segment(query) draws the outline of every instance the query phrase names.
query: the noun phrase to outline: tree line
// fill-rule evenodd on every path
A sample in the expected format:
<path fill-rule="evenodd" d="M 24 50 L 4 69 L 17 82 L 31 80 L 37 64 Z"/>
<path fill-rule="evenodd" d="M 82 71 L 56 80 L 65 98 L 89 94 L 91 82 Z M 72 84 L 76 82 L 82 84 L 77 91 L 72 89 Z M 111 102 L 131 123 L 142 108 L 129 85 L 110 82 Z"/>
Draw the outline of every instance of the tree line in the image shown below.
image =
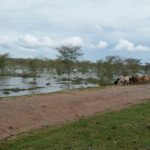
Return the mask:
<path fill-rule="evenodd" d="M 150 63 L 148 63 L 142 64 L 140 59 L 126 58 L 122 58 L 119 56 L 108 56 L 104 59 L 100 59 L 96 62 L 93 62 L 80 59 L 83 55 L 83 53 L 81 49 L 81 47 L 68 45 L 69 46 L 62 46 L 58 48 L 57 47 L 58 53 L 57 58 L 52 60 L 53 59 L 41 58 L 26 59 L 20 58 L 11 58 L 10 59 L 9 54 L 0 54 L 0 74 L 1 76 L 8 75 L 16 76 L 29 77 L 33 77 L 34 80 L 36 80 L 37 76 L 44 72 L 48 73 L 50 72 L 55 73 L 59 75 L 64 74 L 66 74 L 67 80 L 71 80 L 71 74 L 74 72 L 79 72 L 83 74 L 88 73 L 95 73 L 97 77 L 99 85 L 100 84 L 112 84 L 113 80 L 120 75 L 129 76 L 135 75 L 140 73 L 142 74 L 146 74 L 150 75 Z M 20 72 L 18 71 L 16 70 L 20 70 Z"/>

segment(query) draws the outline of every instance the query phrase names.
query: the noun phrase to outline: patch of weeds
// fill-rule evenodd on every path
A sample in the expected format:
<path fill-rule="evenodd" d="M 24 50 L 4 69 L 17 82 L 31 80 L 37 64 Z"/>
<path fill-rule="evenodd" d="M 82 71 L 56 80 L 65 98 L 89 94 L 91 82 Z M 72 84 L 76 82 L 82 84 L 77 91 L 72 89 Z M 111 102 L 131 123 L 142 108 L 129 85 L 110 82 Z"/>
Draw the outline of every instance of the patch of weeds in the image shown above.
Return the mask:
<path fill-rule="evenodd" d="M 38 84 L 34 81 L 30 81 L 32 82 L 29 82 L 29 84 Z"/>
<path fill-rule="evenodd" d="M 31 88 L 27 88 L 29 89 L 24 88 L 20 89 L 22 88 L 11 88 L 1 89 L 0 91 L 3 91 L 3 93 L 8 94 L 6 93 L 15 92 L 26 91 L 30 90 L 34 90 L 42 88 L 45 88 L 43 87 L 35 87 Z"/>
<path fill-rule="evenodd" d="M 8 95 L 11 93 L 8 91 L 3 91 L 3 94 Z"/>

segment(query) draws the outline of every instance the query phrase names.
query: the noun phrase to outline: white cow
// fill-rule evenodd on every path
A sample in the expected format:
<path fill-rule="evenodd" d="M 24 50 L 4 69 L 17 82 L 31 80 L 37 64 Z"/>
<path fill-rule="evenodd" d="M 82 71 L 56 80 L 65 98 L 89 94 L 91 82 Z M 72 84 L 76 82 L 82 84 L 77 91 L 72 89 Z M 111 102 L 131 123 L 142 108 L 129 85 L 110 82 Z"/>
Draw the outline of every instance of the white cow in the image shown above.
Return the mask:
<path fill-rule="evenodd" d="M 128 85 L 130 82 L 130 77 L 128 76 L 121 76 L 118 81 L 118 85 Z"/>

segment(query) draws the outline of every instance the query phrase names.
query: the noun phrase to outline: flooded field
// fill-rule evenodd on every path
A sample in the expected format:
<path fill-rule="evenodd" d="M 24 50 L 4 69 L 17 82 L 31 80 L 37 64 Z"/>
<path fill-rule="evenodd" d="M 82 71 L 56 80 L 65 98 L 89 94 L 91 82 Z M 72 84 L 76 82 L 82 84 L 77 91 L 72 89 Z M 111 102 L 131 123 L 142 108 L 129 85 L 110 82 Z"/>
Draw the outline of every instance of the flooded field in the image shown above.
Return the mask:
<path fill-rule="evenodd" d="M 0 97 L 16 96 L 27 95 L 35 94 L 46 93 L 55 92 L 63 90 L 68 89 L 68 82 L 63 80 L 61 80 L 65 78 L 65 75 L 57 76 L 59 75 L 50 74 L 52 75 L 47 75 L 43 74 L 43 75 L 37 78 L 35 82 L 33 79 L 33 78 L 14 77 L 10 76 L 1 76 L 0 79 Z M 69 85 L 69 89 L 81 88 L 94 87 L 98 85 L 94 84 L 88 83 L 84 81 L 77 82 L 79 83 L 75 83 L 71 81 L 70 81 Z M 94 76 L 93 74 L 87 74 L 85 75 L 79 74 L 75 75 L 72 75 L 73 80 L 74 79 L 80 77 L 80 80 L 82 79 L 81 78 L 84 79 L 91 77 L 95 77 Z"/>

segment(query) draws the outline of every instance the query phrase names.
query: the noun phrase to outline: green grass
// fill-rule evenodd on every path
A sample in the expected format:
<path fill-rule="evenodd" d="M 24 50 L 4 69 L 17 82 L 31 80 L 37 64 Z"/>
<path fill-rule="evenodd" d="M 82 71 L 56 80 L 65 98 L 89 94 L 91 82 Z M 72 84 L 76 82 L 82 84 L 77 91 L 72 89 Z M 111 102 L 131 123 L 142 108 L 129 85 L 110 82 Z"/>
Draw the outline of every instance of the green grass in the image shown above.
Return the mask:
<path fill-rule="evenodd" d="M 145 102 L 147 103 L 142 104 L 117 112 L 111 112 L 103 114 L 98 114 L 98 115 L 69 124 L 67 124 L 61 127 L 57 128 L 48 127 L 30 132 L 23 135 L 18 136 L 15 140 L 5 141 L 0 142 L 0 150 L 150 150 L 150 102 Z"/>

